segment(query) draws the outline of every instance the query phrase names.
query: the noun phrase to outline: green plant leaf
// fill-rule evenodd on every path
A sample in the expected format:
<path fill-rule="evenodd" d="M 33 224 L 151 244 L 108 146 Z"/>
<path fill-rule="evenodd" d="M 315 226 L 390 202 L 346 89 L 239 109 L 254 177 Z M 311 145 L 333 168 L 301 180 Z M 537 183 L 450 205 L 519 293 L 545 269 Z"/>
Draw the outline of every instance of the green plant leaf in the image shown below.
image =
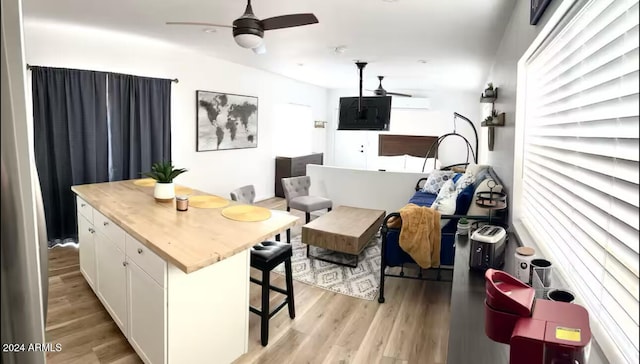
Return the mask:
<path fill-rule="evenodd" d="M 176 168 L 170 161 L 153 163 L 151 167 L 151 172 L 147 172 L 143 173 L 143 175 L 154 179 L 160 183 L 170 183 L 179 175 L 187 171 L 187 169 L 181 168 Z"/>
<path fill-rule="evenodd" d="M 174 169 L 170 174 L 169 178 L 171 181 L 181 174 L 186 172 L 188 170 L 181 168 L 183 169 Z"/>

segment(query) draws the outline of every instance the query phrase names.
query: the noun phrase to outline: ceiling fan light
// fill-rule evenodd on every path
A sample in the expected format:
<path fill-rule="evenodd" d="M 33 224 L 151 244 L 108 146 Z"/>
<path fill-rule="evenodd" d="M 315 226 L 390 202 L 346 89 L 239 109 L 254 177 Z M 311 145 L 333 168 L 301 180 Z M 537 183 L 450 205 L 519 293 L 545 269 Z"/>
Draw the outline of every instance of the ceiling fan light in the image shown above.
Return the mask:
<path fill-rule="evenodd" d="M 253 52 L 256 54 L 265 54 L 266 52 L 266 47 L 263 41 L 258 47 L 252 48 Z"/>
<path fill-rule="evenodd" d="M 254 34 L 239 34 L 234 36 L 234 39 L 238 45 L 244 48 L 249 48 L 251 49 L 259 47 L 262 43 L 263 39 L 259 36 Z"/>

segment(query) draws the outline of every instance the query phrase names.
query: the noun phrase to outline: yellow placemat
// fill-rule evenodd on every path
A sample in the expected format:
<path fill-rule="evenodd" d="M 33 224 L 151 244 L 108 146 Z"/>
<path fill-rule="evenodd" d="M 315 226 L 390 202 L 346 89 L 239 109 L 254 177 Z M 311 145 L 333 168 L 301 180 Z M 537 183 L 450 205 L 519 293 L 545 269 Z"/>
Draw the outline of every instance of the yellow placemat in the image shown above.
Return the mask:
<path fill-rule="evenodd" d="M 145 187 L 154 187 L 157 181 L 151 178 L 145 178 L 143 179 L 138 179 L 133 182 L 135 185 Z"/>
<path fill-rule="evenodd" d="M 189 206 L 200 208 L 218 208 L 223 207 L 229 204 L 229 201 L 221 197 L 212 195 L 203 195 L 201 196 L 193 196 L 189 197 Z"/>
<path fill-rule="evenodd" d="M 224 209 L 220 212 L 223 216 L 232 220 L 247 222 L 253 222 L 266 220 L 271 217 L 271 211 L 265 208 L 251 205 L 237 205 L 235 206 L 231 206 Z"/>
<path fill-rule="evenodd" d="M 193 189 L 192 189 L 188 187 L 180 186 L 176 186 L 175 189 L 175 193 L 177 196 L 184 195 L 188 195 L 192 193 L 193 193 Z"/>

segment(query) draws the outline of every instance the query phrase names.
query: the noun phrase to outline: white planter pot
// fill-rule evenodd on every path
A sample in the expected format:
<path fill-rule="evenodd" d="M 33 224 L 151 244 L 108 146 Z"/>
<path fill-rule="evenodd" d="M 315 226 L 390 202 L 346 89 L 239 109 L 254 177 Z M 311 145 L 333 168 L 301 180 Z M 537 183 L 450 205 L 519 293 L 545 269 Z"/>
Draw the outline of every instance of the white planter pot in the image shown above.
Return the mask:
<path fill-rule="evenodd" d="M 462 224 L 458 223 L 457 226 L 457 231 L 459 235 L 467 235 L 469 234 L 470 224 Z"/>
<path fill-rule="evenodd" d="M 175 197 L 175 190 L 174 183 L 162 183 L 156 182 L 154 193 L 154 197 L 156 201 L 163 202 L 171 202 Z"/>

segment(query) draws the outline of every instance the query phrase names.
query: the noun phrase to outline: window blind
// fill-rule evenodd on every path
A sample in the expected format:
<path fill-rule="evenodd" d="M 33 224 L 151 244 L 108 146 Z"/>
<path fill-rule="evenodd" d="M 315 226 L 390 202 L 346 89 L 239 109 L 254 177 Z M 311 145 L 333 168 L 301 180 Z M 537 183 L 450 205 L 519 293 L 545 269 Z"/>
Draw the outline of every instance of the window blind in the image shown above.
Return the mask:
<path fill-rule="evenodd" d="M 630 363 L 638 363 L 639 335 L 639 109 L 639 0 L 593 0 L 587 2 L 557 29 L 526 63 L 523 160 L 522 170 L 521 219 L 527 230 L 567 279 L 590 314 L 592 328 L 596 324 L 604 337 L 596 337 L 602 346 L 603 341 Z"/>

